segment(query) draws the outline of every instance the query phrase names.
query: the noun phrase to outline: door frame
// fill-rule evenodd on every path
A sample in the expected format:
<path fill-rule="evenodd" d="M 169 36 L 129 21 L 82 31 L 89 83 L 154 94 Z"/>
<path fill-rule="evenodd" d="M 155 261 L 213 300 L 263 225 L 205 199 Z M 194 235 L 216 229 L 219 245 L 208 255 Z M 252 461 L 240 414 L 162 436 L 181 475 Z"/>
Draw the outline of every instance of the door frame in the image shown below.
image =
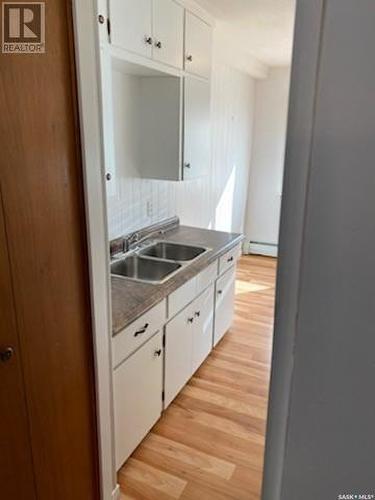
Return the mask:
<path fill-rule="evenodd" d="M 263 477 L 262 500 L 273 500 L 281 498 L 284 467 L 294 364 L 294 351 L 297 328 L 301 282 L 301 271 L 304 255 L 305 225 L 307 196 L 310 178 L 311 154 L 315 121 L 315 109 L 322 39 L 322 31 L 326 0 L 297 0 L 288 118 L 282 205 L 281 212 L 274 334 L 266 438 L 265 459 Z"/>
<path fill-rule="evenodd" d="M 109 268 L 110 257 L 109 253 L 105 187 L 104 182 L 104 153 L 102 141 L 102 123 L 101 94 L 99 62 L 99 48 L 98 44 L 99 26 L 102 30 L 101 37 L 106 26 L 97 22 L 98 8 L 96 0 L 80 0 L 73 3 L 74 41 L 75 50 L 79 113 L 83 167 L 89 262 L 90 285 L 96 380 L 96 401 L 98 420 L 99 463 L 101 480 L 101 495 L 103 500 L 110 500 L 119 498 L 119 488 L 116 477 L 114 442 L 113 390 L 112 371 L 111 335 L 112 328 L 111 313 L 110 275 Z M 106 17 L 106 12 L 101 9 L 100 13 Z"/>

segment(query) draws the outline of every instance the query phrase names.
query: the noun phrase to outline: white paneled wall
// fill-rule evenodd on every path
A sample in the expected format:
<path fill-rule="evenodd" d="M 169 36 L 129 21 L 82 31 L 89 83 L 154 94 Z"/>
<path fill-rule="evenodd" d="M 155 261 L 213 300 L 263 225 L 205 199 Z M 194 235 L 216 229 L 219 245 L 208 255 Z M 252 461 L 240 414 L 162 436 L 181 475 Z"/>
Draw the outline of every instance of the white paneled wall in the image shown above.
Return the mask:
<path fill-rule="evenodd" d="M 272 68 L 267 79 L 258 81 L 256 85 L 256 95 L 254 139 L 249 188 L 249 197 L 247 210 L 246 227 L 247 244 L 251 242 L 250 250 L 255 253 L 264 253 L 268 255 L 277 255 L 277 251 L 284 165 L 284 159 L 286 140 L 289 87 L 290 73 L 290 66 L 281 68 Z"/>
<path fill-rule="evenodd" d="M 212 85 L 212 181 L 211 189 L 213 229 L 236 232 L 243 232 L 244 224 L 251 153 L 254 107 L 255 83 L 251 77 L 230 67 L 227 63 L 215 58 Z"/>
<path fill-rule="evenodd" d="M 178 215 L 182 224 L 228 231 L 238 232 L 243 231 L 249 171 L 254 108 L 254 92 L 255 82 L 249 75 L 232 68 L 218 56 L 218 51 L 214 50 L 212 85 L 212 159 L 208 176 L 190 181 L 177 182 L 142 179 L 134 167 L 132 160 L 132 150 L 140 146 L 133 141 L 124 141 L 124 130 L 115 126 L 115 141 L 118 149 L 116 156 L 128 159 L 122 164 L 116 162 L 115 188 L 111 190 L 113 194 L 107 192 L 108 206 L 109 238 L 111 239 L 168 217 Z M 122 99 L 117 99 L 114 111 L 117 123 L 124 122 L 124 128 L 134 126 L 136 102 L 127 100 L 127 88 L 133 84 L 115 72 L 113 82 L 117 95 L 121 95 Z M 126 155 L 120 153 L 125 147 L 128 152 Z"/>

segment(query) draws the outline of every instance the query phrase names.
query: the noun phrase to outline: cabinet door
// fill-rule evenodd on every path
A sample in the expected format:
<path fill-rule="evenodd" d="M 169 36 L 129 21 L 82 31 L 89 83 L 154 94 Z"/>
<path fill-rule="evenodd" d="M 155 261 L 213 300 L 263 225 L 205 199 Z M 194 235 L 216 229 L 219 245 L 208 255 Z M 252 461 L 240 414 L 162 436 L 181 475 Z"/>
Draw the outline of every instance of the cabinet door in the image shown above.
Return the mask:
<path fill-rule="evenodd" d="M 181 117 L 183 86 L 181 79 L 176 77 L 162 76 L 150 76 L 140 79 L 138 90 L 140 99 L 138 127 L 141 132 L 139 138 L 142 146 L 139 153 L 140 162 L 138 171 L 146 178 L 150 178 L 170 180 L 181 180 L 182 144 L 181 146 L 182 123 Z"/>
<path fill-rule="evenodd" d="M 209 354 L 211 352 L 213 339 L 213 323 L 214 301 L 214 286 L 210 286 L 194 303 L 194 316 L 195 318 L 193 336 L 192 372 L 193 373 L 196 371 Z"/>
<path fill-rule="evenodd" d="M 153 5 L 153 35 L 154 41 L 153 58 L 159 61 L 175 67 L 182 68 L 183 60 L 183 35 L 184 9 L 172 0 L 154 0 Z"/>
<path fill-rule="evenodd" d="M 158 333 L 114 371 L 114 397 L 115 419 L 115 434 L 116 466 L 118 470 L 159 418 L 162 410 L 162 367 L 163 363 L 162 348 L 162 334 Z"/>
<path fill-rule="evenodd" d="M 235 276 L 236 268 L 234 266 L 227 271 L 217 280 L 216 285 L 215 310 L 214 346 L 216 345 L 232 325 L 234 310 L 235 286 Z"/>
<path fill-rule="evenodd" d="M 147 57 L 152 57 L 152 48 L 153 44 L 152 31 L 152 0 L 110 0 L 111 43 L 114 45 Z"/>
<path fill-rule="evenodd" d="M 210 87 L 208 82 L 189 77 L 187 77 L 184 84 L 185 88 L 184 133 L 184 152 L 183 179 L 187 180 L 207 175 L 210 158 Z"/>
<path fill-rule="evenodd" d="M 194 314 L 193 309 L 189 306 L 180 313 L 166 326 L 165 335 L 165 408 L 169 405 L 191 376 L 192 372 L 192 339 L 194 327 Z"/>
<path fill-rule="evenodd" d="M 211 52 L 212 42 L 211 27 L 193 14 L 186 11 L 185 28 L 185 70 L 190 73 L 204 77 L 209 79 L 211 71 Z"/>

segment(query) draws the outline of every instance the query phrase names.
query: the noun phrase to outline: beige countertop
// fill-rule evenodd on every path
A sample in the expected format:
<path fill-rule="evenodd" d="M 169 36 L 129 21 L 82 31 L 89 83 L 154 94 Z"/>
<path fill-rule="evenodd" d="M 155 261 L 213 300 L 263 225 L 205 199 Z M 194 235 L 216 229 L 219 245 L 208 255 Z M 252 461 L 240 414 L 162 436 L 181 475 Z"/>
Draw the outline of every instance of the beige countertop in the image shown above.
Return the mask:
<path fill-rule="evenodd" d="M 242 241 L 244 237 L 240 234 L 201 229 L 185 226 L 180 226 L 157 238 L 167 241 L 197 245 L 212 249 L 194 261 L 162 284 L 150 284 L 112 276 L 111 281 L 112 305 L 112 325 L 113 335 L 115 335 L 161 301 L 223 254 Z"/>

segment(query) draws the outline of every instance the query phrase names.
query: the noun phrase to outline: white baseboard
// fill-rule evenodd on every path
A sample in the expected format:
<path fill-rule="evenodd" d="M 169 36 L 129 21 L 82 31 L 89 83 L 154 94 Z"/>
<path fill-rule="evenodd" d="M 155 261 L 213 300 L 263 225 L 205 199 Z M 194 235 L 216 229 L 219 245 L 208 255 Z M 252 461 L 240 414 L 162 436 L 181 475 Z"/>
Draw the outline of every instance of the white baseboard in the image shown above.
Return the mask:
<path fill-rule="evenodd" d="M 252 254 L 262 255 L 266 256 L 277 257 L 278 255 L 278 246 L 274 244 L 258 243 L 256 243 L 250 242 L 249 249 L 249 253 Z"/>
<path fill-rule="evenodd" d="M 117 484 L 115 489 L 113 490 L 112 495 L 112 500 L 119 500 L 120 498 L 120 486 Z"/>

